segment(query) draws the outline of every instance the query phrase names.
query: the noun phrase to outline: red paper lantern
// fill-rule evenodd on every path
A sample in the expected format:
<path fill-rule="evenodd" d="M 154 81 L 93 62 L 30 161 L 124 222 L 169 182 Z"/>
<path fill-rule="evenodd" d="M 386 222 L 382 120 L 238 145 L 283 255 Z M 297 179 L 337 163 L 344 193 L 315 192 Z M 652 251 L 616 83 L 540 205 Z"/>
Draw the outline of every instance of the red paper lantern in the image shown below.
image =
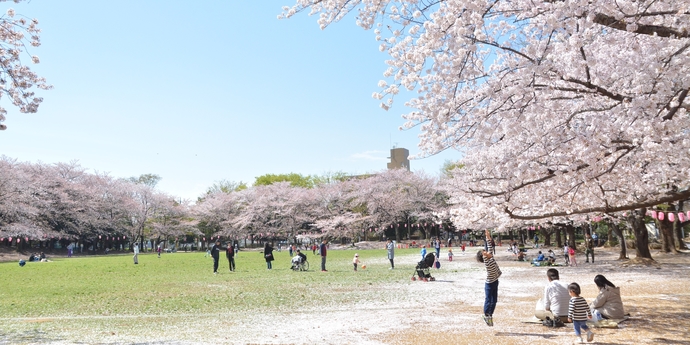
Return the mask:
<path fill-rule="evenodd" d="M 103 236 L 99 235 L 99 239 L 102 239 L 102 237 Z"/>
<path fill-rule="evenodd" d="M 686 218 L 687 219 L 689 219 L 690 221 L 690 211 L 687 211 Z"/>
<path fill-rule="evenodd" d="M 28 242 L 29 240 L 29 238 L 27 237 L 25 237 L 25 242 Z"/>
<path fill-rule="evenodd" d="M 685 222 L 685 216 L 681 211 L 678 215 L 678 218 L 680 222 Z"/>
<path fill-rule="evenodd" d="M 674 222 L 675 220 L 675 214 L 670 212 L 669 212 L 668 216 L 668 220 L 671 222 Z"/>
<path fill-rule="evenodd" d="M 21 239 L 17 238 L 17 243 L 20 243 Z"/>
<path fill-rule="evenodd" d="M 662 212 L 658 212 L 657 215 L 657 219 L 661 221 L 665 220 L 664 219 L 664 213 Z"/>
<path fill-rule="evenodd" d="M 12 242 L 13 237 L 9 237 L 9 242 Z"/>
<path fill-rule="evenodd" d="M 651 216 L 654 220 L 655 219 L 657 218 L 657 214 L 656 211 L 651 211 Z"/>

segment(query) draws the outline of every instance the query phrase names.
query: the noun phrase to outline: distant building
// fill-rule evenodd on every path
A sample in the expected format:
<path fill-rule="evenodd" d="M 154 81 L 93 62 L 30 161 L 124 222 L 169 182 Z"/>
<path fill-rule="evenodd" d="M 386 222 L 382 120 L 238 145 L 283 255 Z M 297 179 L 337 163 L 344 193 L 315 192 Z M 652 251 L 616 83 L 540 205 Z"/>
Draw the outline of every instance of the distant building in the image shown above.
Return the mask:
<path fill-rule="evenodd" d="M 390 150 L 390 157 L 388 157 L 391 161 L 386 165 L 389 170 L 391 169 L 404 168 L 410 171 L 409 151 L 404 148 L 394 148 Z"/>

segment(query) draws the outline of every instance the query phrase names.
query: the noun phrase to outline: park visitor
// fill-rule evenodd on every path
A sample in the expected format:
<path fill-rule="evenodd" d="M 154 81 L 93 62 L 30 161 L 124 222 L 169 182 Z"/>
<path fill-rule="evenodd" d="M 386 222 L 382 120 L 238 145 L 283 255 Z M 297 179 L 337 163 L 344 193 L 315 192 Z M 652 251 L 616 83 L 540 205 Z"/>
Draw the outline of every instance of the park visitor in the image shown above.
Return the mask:
<path fill-rule="evenodd" d="M 353 260 L 354 271 L 356 272 L 357 270 L 358 265 L 360 262 L 358 253 L 355 253 Z"/>
<path fill-rule="evenodd" d="M 235 254 L 235 251 L 233 247 L 229 242 L 226 251 L 226 257 L 229 263 L 229 270 L 232 272 L 236 271 L 235 270 L 235 262 L 234 258 Z"/>
<path fill-rule="evenodd" d="M 566 240 L 566 242 L 563 247 L 564 261 L 565 266 L 569 266 L 570 264 L 569 255 L 569 247 Z"/>
<path fill-rule="evenodd" d="M 596 275 L 594 281 L 599 290 L 599 293 L 590 306 L 594 314 L 600 314 L 603 319 L 623 319 L 625 315 L 623 304 L 621 299 L 620 288 L 617 287 L 602 275 Z"/>
<path fill-rule="evenodd" d="M 139 248 L 138 243 L 134 243 L 133 250 L 134 253 L 133 258 L 134 264 L 138 264 L 138 260 Z"/>
<path fill-rule="evenodd" d="M 321 271 L 323 272 L 327 272 L 326 267 L 327 247 L 327 241 L 328 240 L 324 239 L 321 244 L 319 250 L 319 251 L 321 258 Z"/>
<path fill-rule="evenodd" d="M 547 270 L 546 274 L 548 282 L 544 289 L 543 297 L 537 302 L 536 317 L 542 320 L 551 313 L 551 319 L 559 318 L 563 320 L 567 318 L 568 314 L 568 309 L 570 298 L 568 288 L 568 284 L 564 283 L 559 280 L 559 273 L 557 269 L 551 268 Z"/>
<path fill-rule="evenodd" d="M 212 257 L 214 262 L 213 267 L 213 273 L 217 275 L 217 268 L 218 270 L 220 248 L 221 244 L 220 245 L 220 240 L 217 240 L 213 246 L 210 251 L 211 257 Z"/>
<path fill-rule="evenodd" d="M 453 254 L 452 249 L 449 248 L 448 251 L 448 261 L 452 261 L 453 259 Z"/>
<path fill-rule="evenodd" d="M 485 292 L 484 313 L 481 317 L 488 326 L 493 326 L 493 315 L 497 302 L 499 280 L 498 280 L 502 273 L 493 256 L 491 248 L 486 248 L 490 250 L 478 250 L 476 259 L 479 263 L 484 263 L 487 271 L 487 278 L 485 284 Z M 485 230 L 486 238 L 486 242 L 491 243 L 489 230 Z"/>
<path fill-rule="evenodd" d="M 587 341 L 590 342 L 594 339 L 594 335 L 585 322 L 593 317 L 585 299 L 580 296 L 581 291 L 580 286 L 576 283 L 572 283 L 568 286 L 568 290 L 571 297 L 569 302 L 568 315 L 568 321 L 573 323 L 573 327 L 578 341 L 583 342 L 581 334 L 581 330 L 585 330 L 587 334 Z"/>
<path fill-rule="evenodd" d="M 568 251 L 569 261 L 570 266 L 572 266 L 577 267 L 576 254 L 575 247 L 568 247 Z"/>
<path fill-rule="evenodd" d="M 434 247 L 436 254 L 436 258 L 439 258 L 440 256 L 440 240 L 439 238 L 435 238 L 434 241 Z"/>
<path fill-rule="evenodd" d="M 274 261 L 274 257 L 273 254 L 274 248 L 267 242 L 265 245 L 263 252 L 265 260 L 267 264 L 267 268 L 268 270 L 272 270 L 272 261 Z"/>
<path fill-rule="evenodd" d="M 389 240 L 388 238 L 386 246 L 387 252 L 387 256 L 389 260 L 391 265 L 390 269 L 394 269 L 394 249 L 395 245 L 390 238 Z"/>
<path fill-rule="evenodd" d="M 422 245 L 422 248 L 420 252 L 421 252 L 422 260 L 426 257 L 427 252 L 426 247 L 426 245 Z"/>

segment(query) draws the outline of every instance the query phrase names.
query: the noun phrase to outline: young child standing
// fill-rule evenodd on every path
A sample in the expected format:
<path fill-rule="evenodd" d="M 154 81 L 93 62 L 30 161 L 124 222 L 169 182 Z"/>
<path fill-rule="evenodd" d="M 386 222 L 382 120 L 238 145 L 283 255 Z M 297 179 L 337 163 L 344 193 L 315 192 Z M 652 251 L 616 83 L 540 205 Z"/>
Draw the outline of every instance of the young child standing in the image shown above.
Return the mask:
<path fill-rule="evenodd" d="M 353 260 L 354 271 L 356 272 L 357 270 L 358 265 L 360 262 L 359 257 L 357 253 L 355 253 Z"/>
<path fill-rule="evenodd" d="M 426 245 L 423 245 L 421 251 L 421 255 L 423 260 L 426 256 L 427 252 Z"/>
<path fill-rule="evenodd" d="M 568 317 L 568 321 L 573 323 L 574 331 L 580 342 L 584 342 L 581 335 L 581 329 L 586 331 L 587 335 L 587 341 L 589 342 L 593 341 L 594 335 L 586 324 L 587 319 L 592 319 L 592 315 L 586 300 L 580 296 L 581 291 L 580 286 L 576 283 L 572 283 L 567 287 L 571 298 L 569 302 Z"/>
<path fill-rule="evenodd" d="M 574 247 L 570 247 L 568 248 L 569 260 L 569 265 L 572 266 L 577 267 L 576 254 L 575 248 Z"/>
<path fill-rule="evenodd" d="M 493 326 L 493 313 L 497 304 L 498 280 L 502 273 L 492 255 L 493 248 L 490 239 L 491 239 L 489 230 L 486 230 L 485 233 L 488 246 L 487 250 L 479 250 L 476 258 L 478 262 L 484 263 L 487 271 L 487 278 L 485 284 L 485 291 L 484 314 L 482 318 L 488 326 Z"/>
<path fill-rule="evenodd" d="M 452 261 L 453 259 L 453 254 L 452 249 L 449 248 L 448 251 L 448 261 Z"/>

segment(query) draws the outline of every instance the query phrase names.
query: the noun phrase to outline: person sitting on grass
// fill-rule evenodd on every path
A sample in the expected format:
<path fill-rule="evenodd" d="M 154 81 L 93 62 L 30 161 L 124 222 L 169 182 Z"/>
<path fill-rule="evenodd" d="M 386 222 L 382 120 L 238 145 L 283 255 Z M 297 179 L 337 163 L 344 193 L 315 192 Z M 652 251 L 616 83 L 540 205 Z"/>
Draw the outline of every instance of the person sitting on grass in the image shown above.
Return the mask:
<path fill-rule="evenodd" d="M 550 248 L 548 251 L 548 261 L 550 265 L 554 265 L 556 260 L 555 254 Z"/>
<path fill-rule="evenodd" d="M 602 275 L 596 275 L 594 281 L 600 292 L 590 305 L 592 312 L 600 315 L 605 319 L 623 319 L 625 315 L 623 304 L 621 299 L 620 288 L 617 287 Z"/>

